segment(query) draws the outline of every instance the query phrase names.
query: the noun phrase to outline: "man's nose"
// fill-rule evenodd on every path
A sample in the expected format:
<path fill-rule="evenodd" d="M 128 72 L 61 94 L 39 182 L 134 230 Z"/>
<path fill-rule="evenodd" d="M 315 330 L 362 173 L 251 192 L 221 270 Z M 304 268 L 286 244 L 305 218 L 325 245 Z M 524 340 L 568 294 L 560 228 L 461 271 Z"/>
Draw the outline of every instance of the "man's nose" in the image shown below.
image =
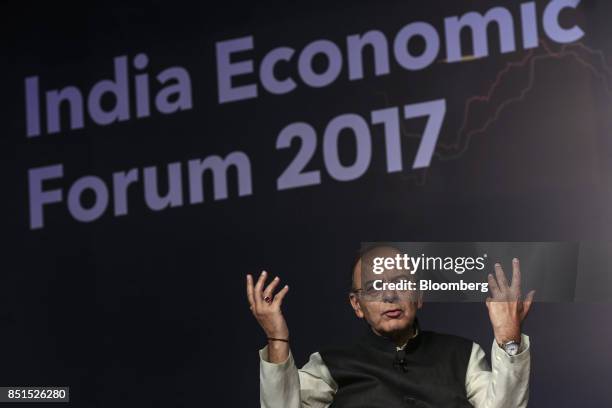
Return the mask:
<path fill-rule="evenodd" d="M 396 290 L 385 290 L 383 293 L 383 300 L 384 302 L 393 303 L 397 301 L 399 297 Z"/>

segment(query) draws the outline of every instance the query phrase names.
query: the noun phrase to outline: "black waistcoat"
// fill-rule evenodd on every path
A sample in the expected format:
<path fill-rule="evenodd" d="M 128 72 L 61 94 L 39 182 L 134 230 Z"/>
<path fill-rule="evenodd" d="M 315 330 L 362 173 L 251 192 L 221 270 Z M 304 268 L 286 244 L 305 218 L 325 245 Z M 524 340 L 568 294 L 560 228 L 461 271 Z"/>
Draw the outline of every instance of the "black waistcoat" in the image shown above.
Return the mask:
<path fill-rule="evenodd" d="M 394 343 L 383 337 L 377 335 L 368 328 L 365 334 L 352 344 L 339 347 L 332 347 L 320 350 L 320 354 L 339 387 L 331 407 L 336 408 L 385 408 L 408 407 L 428 408 L 432 407 L 453 408 L 472 407 L 467 399 L 465 385 L 466 372 L 472 349 L 472 341 L 455 336 L 422 331 L 406 345 L 404 351 L 397 352 Z"/>

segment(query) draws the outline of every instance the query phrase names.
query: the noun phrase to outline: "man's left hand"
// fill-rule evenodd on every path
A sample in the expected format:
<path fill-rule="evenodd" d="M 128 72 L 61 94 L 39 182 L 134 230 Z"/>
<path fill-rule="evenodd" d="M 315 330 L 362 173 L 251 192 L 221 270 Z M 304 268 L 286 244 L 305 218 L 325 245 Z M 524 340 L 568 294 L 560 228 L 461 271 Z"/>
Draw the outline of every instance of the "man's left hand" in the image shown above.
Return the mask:
<path fill-rule="evenodd" d="M 509 284 L 500 263 L 495 263 L 495 276 L 488 274 L 488 284 L 491 297 L 487 297 L 486 304 L 489 312 L 489 316 L 493 327 L 496 340 L 500 345 L 510 341 L 515 341 L 519 342 L 521 337 L 521 324 L 527 315 L 533 301 L 535 291 L 530 291 L 523 301 L 521 298 L 521 276 L 519 261 L 516 257 L 512 262 L 513 267 L 512 282 Z"/>

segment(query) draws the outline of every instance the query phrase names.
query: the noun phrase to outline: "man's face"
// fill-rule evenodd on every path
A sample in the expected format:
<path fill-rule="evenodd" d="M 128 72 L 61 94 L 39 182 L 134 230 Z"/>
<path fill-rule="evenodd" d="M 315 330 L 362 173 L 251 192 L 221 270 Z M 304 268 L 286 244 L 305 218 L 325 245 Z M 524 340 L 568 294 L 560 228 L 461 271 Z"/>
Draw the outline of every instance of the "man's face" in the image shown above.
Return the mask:
<path fill-rule="evenodd" d="M 363 256 L 355 266 L 353 273 L 353 288 L 358 290 L 358 294 L 352 294 L 350 298 L 352 307 L 359 318 L 364 318 L 373 329 L 380 335 L 391 336 L 409 329 L 415 320 L 417 310 L 422 306 L 420 298 L 416 291 L 392 290 L 374 290 L 374 281 L 391 282 L 398 282 L 402 280 L 411 280 L 415 278 L 406 270 L 393 268 L 384 270 L 383 274 L 374 274 L 372 266 L 374 257 L 395 257 L 399 252 L 392 248 L 377 248 Z"/>

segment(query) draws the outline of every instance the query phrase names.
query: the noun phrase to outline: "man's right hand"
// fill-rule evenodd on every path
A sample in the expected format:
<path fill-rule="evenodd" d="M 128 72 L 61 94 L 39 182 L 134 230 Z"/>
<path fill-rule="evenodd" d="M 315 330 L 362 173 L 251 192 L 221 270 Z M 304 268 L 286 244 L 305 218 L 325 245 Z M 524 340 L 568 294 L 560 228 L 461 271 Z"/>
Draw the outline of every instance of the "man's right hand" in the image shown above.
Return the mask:
<path fill-rule="evenodd" d="M 289 333 L 287 325 L 281 310 L 282 302 L 289 289 L 286 284 L 275 296 L 274 292 L 281 280 L 277 276 L 264 288 L 267 277 L 267 272 L 263 271 L 260 275 L 256 283 L 254 285 L 252 275 L 247 274 L 247 296 L 250 306 L 251 311 L 268 338 L 268 351 L 270 363 L 280 363 L 286 360 L 289 354 L 289 343 L 276 340 L 270 340 L 270 338 L 283 339 L 288 340 Z"/>

